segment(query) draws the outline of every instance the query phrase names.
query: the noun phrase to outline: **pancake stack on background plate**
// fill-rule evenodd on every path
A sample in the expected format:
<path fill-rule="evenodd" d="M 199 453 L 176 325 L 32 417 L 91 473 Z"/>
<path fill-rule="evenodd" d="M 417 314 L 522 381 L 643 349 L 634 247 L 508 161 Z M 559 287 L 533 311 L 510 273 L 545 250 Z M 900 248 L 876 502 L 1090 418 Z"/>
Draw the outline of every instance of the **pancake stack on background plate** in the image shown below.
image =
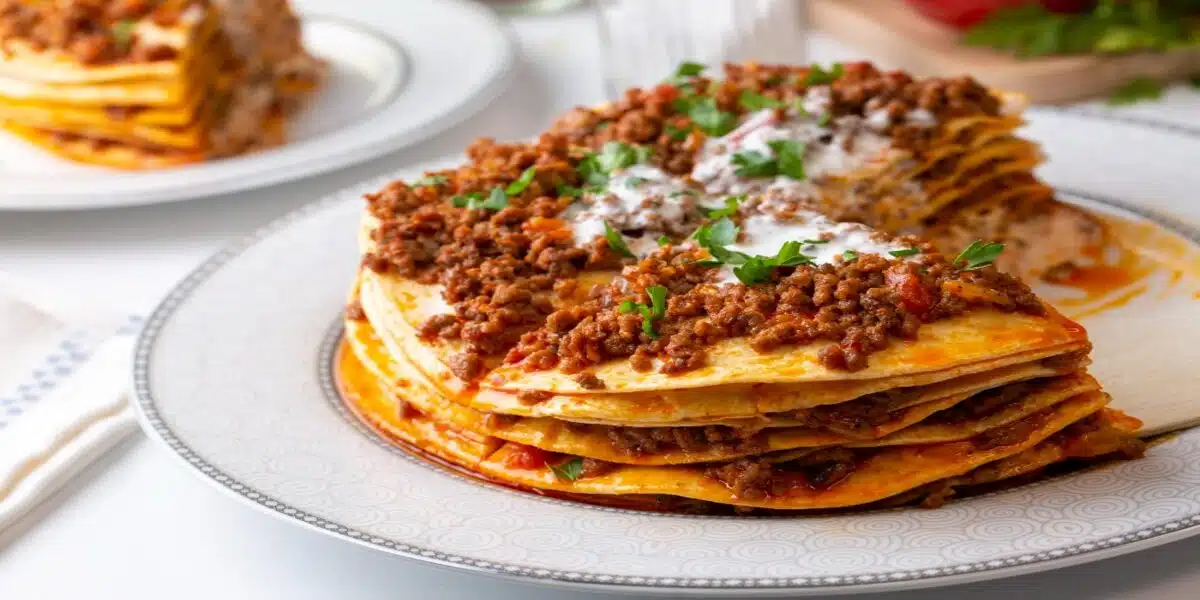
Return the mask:
<path fill-rule="evenodd" d="M 141 3 L 100 2 L 92 0 L 41 3 L 22 0 L 1 0 L 0 15 L 0 124 L 4 129 L 59 156 L 81 162 L 128 169 L 148 169 L 191 163 L 277 145 L 285 141 L 285 117 L 297 108 L 302 96 L 318 88 L 325 66 L 305 53 L 299 41 L 299 28 L 287 2 L 226 0 L 163 0 Z"/>
<path fill-rule="evenodd" d="M 997 269 L 1005 246 L 979 240 L 944 256 L 934 244 L 893 234 L 990 203 L 976 190 L 1037 163 L 1037 148 L 1010 133 L 1020 119 L 1003 115 L 1000 100 L 970 81 L 919 82 L 859 65 L 844 69 L 731 68 L 728 80 L 713 82 L 689 66 L 654 91 L 635 90 L 612 107 L 577 110 L 532 144 L 475 143 L 464 165 L 370 193 L 359 234 L 362 263 L 345 319 L 346 345 L 337 365 L 342 391 L 357 414 L 385 435 L 470 473 L 509 486 L 629 507 L 663 510 L 824 510 L 921 502 L 934 507 L 957 493 L 1032 475 L 1070 459 L 1138 456 L 1137 420 L 1106 407 L 1110 399 L 1086 370 L 1091 345 L 1084 330 L 1042 301 L 1020 280 Z M 1032 194 L 1037 211 L 1009 211 L 1018 201 L 999 192 L 1009 224 L 1060 208 L 1050 195 Z M 861 221 L 889 224 L 890 234 L 847 221 L 853 211 Z M 1091 216 L 1069 212 L 1083 230 Z"/>

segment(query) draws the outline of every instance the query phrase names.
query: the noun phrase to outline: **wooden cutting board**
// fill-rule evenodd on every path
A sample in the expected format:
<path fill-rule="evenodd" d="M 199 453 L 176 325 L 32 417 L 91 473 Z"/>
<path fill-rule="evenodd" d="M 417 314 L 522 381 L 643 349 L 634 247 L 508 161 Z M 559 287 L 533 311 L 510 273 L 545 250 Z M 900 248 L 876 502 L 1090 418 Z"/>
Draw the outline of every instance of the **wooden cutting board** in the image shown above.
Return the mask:
<path fill-rule="evenodd" d="M 852 46 L 866 57 L 886 65 L 923 76 L 970 74 L 990 87 L 1025 93 L 1035 103 L 1064 103 L 1102 96 L 1138 77 L 1147 77 L 1167 81 L 1200 73 L 1200 50 L 1185 50 L 1162 54 L 1138 54 L 1115 56 L 1072 56 L 1018 60 L 1009 55 L 987 49 L 961 45 L 955 30 L 921 16 L 900 0 L 810 0 L 813 26 Z"/>

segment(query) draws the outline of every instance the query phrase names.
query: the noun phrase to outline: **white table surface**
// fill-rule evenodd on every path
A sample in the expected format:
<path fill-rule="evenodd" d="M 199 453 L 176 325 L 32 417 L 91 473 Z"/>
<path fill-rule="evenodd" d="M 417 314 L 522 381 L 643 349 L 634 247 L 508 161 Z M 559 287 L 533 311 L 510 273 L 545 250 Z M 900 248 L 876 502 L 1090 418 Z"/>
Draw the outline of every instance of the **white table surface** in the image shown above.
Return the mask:
<path fill-rule="evenodd" d="M 267 515 L 235 501 L 184 469 L 167 451 L 139 435 L 119 447 L 20 526 L 0 537 L 0 599 L 238 600 L 242 599 L 485 598 L 491 600 L 596 599 L 604 596 L 524 586 L 425 566 L 332 539 Z M 510 90 L 484 112 L 426 144 L 339 173 L 259 191 L 178 204 L 87 213 L 0 214 L 0 270 L 48 287 L 145 314 L 180 277 L 223 245 L 275 217 L 349 184 L 399 167 L 456 153 L 479 134 L 510 140 L 530 135 L 546 124 L 547 118 L 574 105 L 601 100 L 595 37 L 585 14 L 513 20 L 523 59 Z M 875 595 L 878 600 L 933 600 L 1068 599 L 1193 600 L 1200 597 L 1200 538 L 1132 555 L 1055 572 L 932 591 Z M 813 55 L 826 60 L 853 56 L 845 49 L 819 39 Z"/>

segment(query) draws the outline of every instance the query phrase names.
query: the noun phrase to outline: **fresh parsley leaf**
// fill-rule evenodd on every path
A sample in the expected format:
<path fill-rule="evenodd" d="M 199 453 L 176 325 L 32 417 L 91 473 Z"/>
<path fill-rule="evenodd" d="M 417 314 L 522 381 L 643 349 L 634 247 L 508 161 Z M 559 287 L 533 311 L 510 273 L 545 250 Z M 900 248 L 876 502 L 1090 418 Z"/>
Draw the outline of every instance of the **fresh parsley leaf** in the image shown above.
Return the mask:
<path fill-rule="evenodd" d="M 749 257 L 743 264 L 734 267 L 733 271 L 735 276 L 744 283 L 749 284 L 758 283 L 769 280 L 775 269 L 779 267 L 792 267 L 804 264 L 812 264 L 813 259 L 800 251 L 803 243 L 795 241 L 790 241 L 784 243 L 774 257 L 760 256 Z"/>
<path fill-rule="evenodd" d="M 918 254 L 922 251 L 917 248 L 908 248 L 904 249 L 896 250 L 889 251 L 889 254 L 894 257 L 905 257 L 914 255 Z"/>
<path fill-rule="evenodd" d="M 960 253 L 952 263 L 956 266 L 965 271 L 981 269 L 992 264 L 1004 249 L 1005 245 L 995 242 L 985 243 L 981 240 L 976 240 Z"/>
<path fill-rule="evenodd" d="M 1114 106 L 1133 104 L 1145 100 L 1156 100 L 1162 97 L 1164 90 L 1164 85 L 1160 82 L 1150 78 L 1140 77 L 1113 91 L 1107 103 Z"/>
<path fill-rule="evenodd" d="M 556 192 L 561 196 L 565 197 L 578 198 L 582 196 L 583 190 L 578 187 L 563 184 L 559 184 L 556 188 Z"/>
<path fill-rule="evenodd" d="M 802 142 L 791 140 L 776 140 L 767 143 L 776 155 L 777 172 L 796 180 L 804 180 L 806 176 L 804 164 L 806 145 Z"/>
<path fill-rule="evenodd" d="M 843 252 L 842 257 L 845 261 L 850 262 L 857 260 L 858 256 L 857 251 L 853 250 L 847 250 Z"/>
<path fill-rule="evenodd" d="M 701 75 L 707 68 L 704 64 L 693 62 L 682 62 L 677 68 L 671 80 L 676 82 Z"/>
<path fill-rule="evenodd" d="M 672 244 L 672 240 L 668 236 L 664 235 L 656 240 L 659 247 L 664 247 L 668 246 Z"/>
<path fill-rule="evenodd" d="M 841 78 L 844 73 L 844 66 L 840 63 L 834 63 L 830 70 L 826 71 L 819 64 L 812 64 L 805 80 L 806 85 L 810 86 L 821 85 L 828 85 Z"/>
<path fill-rule="evenodd" d="M 536 167 L 532 166 L 525 170 L 517 180 L 508 185 L 505 191 L 508 196 L 516 196 L 523 192 L 532 182 L 536 174 Z"/>
<path fill-rule="evenodd" d="M 739 97 L 739 104 L 748 111 L 760 111 L 766 109 L 775 109 L 784 106 L 784 103 L 780 100 L 768 97 L 751 90 L 744 90 Z"/>
<path fill-rule="evenodd" d="M 695 125 L 707 134 L 714 137 L 721 137 L 733 130 L 737 124 L 737 120 L 734 114 L 718 109 L 715 98 L 699 98 L 688 103 L 687 114 Z"/>
<path fill-rule="evenodd" d="M 576 481 L 581 477 L 583 470 L 583 459 L 577 456 L 557 465 L 550 465 L 550 469 L 559 480 L 566 481 Z"/>
<path fill-rule="evenodd" d="M 735 167 L 735 174 L 740 177 L 772 177 L 778 174 L 778 166 L 774 157 L 755 151 L 736 152 L 732 157 L 732 162 Z"/>
<path fill-rule="evenodd" d="M 814 245 L 825 244 L 829 242 L 829 240 L 817 239 L 806 239 L 801 242 L 805 245 Z"/>
<path fill-rule="evenodd" d="M 642 315 L 642 331 L 652 339 L 658 339 L 658 334 L 654 327 L 654 322 L 664 317 L 666 313 L 666 298 L 668 291 L 666 287 L 660 286 L 650 286 L 646 291 L 652 302 L 648 305 L 628 300 L 621 303 L 618 308 L 619 312 L 623 314 L 629 314 L 636 311 Z"/>
<path fill-rule="evenodd" d="M 413 183 L 413 187 L 421 187 L 441 185 L 448 182 L 448 177 L 441 175 L 435 175 L 429 176 L 427 175 L 417 180 Z"/>
<path fill-rule="evenodd" d="M 735 243 L 740 230 L 729 218 L 722 218 L 715 222 L 698 228 L 693 237 L 701 247 L 711 250 L 713 246 L 722 247 Z"/>
<path fill-rule="evenodd" d="M 623 236 L 607 222 L 605 222 L 605 235 L 609 248 L 621 255 L 633 258 L 637 257 L 629 248 Z"/>
<path fill-rule="evenodd" d="M 652 286 L 646 289 L 651 301 L 651 314 L 657 319 L 664 317 L 666 313 L 666 298 L 668 291 L 666 287 L 662 286 Z"/>
<path fill-rule="evenodd" d="M 603 131 L 610 127 L 612 123 L 606 120 L 607 121 L 601 121 L 596 124 L 594 128 L 595 131 Z"/>
<path fill-rule="evenodd" d="M 469 193 L 453 196 L 450 201 L 452 205 L 457 208 L 477 208 L 479 204 L 483 202 L 484 198 L 483 194 L 480 192 L 469 192 Z"/>
<path fill-rule="evenodd" d="M 135 21 L 124 19 L 113 24 L 111 28 L 111 33 L 116 46 L 123 52 L 129 49 L 133 41 L 133 34 L 135 27 Z"/>
<path fill-rule="evenodd" d="M 508 194 L 500 187 L 493 188 L 486 200 L 479 204 L 478 208 L 481 208 L 494 211 L 498 211 L 508 206 Z"/>
<path fill-rule="evenodd" d="M 817 121 L 817 125 L 821 127 L 827 127 L 831 124 L 833 115 L 829 111 L 823 113 L 818 117 Z"/>
<path fill-rule="evenodd" d="M 699 191 L 692 189 L 685 189 L 670 193 L 669 197 L 674 198 L 682 196 L 692 196 L 694 197 L 699 195 Z"/>
<path fill-rule="evenodd" d="M 721 219 L 732 216 L 737 213 L 738 209 L 739 203 L 747 197 L 744 194 L 739 196 L 729 196 L 724 199 L 724 208 L 709 210 L 707 214 L 709 219 Z"/>
<path fill-rule="evenodd" d="M 1050 11 L 1038 3 L 1027 3 L 993 12 L 988 18 L 972 26 L 961 39 L 967 44 L 1009 51 L 1021 58 L 1060 54 L 1157 52 L 1200 46 L 1200 35 L 1188 19 L 1196 10 L 1197 4 L 1190 0 L 1179 1 L 1135 0 L 1124 2 L 1104 0 L 1093 9 L 1072 14 L 1062 14 Z"/>
<path fill-rule="evenodd" d="M 674 125 L 669 123 L 664 126 L 664 132 L 671 140 L 681 141 L 686 139 L 688 135 L 688 130 L 674 126 Z"/>
<path fill-rule="evenodd" d="M 589 185 L 600 186 L 607 185 L 609 177 L 614 171 L 648 161 L 652 154 L 652 150 L 647 147 L 634 146 L 620 141 L 609 141 L 602 147 L 600 151 L 587 154 L 579 164 L 577 169 L 584 181 Z"/>
<path fill-rule="evenodd" d="M 774 87 L 784 82 L 786 78 L 783 75 L 777 74 L 773 75 L 764 82 L 765 87 Z"/>

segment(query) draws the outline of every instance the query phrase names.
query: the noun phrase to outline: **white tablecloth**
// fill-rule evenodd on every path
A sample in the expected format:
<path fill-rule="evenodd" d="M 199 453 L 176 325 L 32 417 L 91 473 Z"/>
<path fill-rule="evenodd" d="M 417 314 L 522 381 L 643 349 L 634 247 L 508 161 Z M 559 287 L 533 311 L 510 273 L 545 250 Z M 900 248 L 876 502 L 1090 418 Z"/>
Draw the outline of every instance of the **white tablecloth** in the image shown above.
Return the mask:
<path fill-rule="evenodd" d="M 129 441 L 41 509 L 45 516 L 0 538 L 0 599 L 43 599 L 203 600 L 433 598 L 507 600 L 580 599 L 600 596 L 525 587 L 423 566 L 335 540 L 265 515 L 233 500 L 185 470 L 170 454 L 139 436 Z M 516 20 L 524 58 L 512 88 L 490 109 L 426 145 L 331 175 L 256 192 L 173 205 L 91 213 L 53 214 L 0 214 L 0 270 L 143 314 L 192 267 L 227 241 L 323 194 L 402 165 L 458 152 L 477 135 L 519 139 L 546 124 L 547 116 L 577 104 L 601 100 L 595 39 L 583 13 Z M 877 600 L 974 600 L 1087 598 L 1091 600 L 1192 600 L 1200 596 L 1200 538 L 1128 556 L 1056 572 L 950 589 L 874 596 Z M 1192 120 L 1196 113 L 1170 106 L 1138 107 L 1145 116 Z M 821 43 L 814 56 L 824 60 L 847 51 Z"/>

